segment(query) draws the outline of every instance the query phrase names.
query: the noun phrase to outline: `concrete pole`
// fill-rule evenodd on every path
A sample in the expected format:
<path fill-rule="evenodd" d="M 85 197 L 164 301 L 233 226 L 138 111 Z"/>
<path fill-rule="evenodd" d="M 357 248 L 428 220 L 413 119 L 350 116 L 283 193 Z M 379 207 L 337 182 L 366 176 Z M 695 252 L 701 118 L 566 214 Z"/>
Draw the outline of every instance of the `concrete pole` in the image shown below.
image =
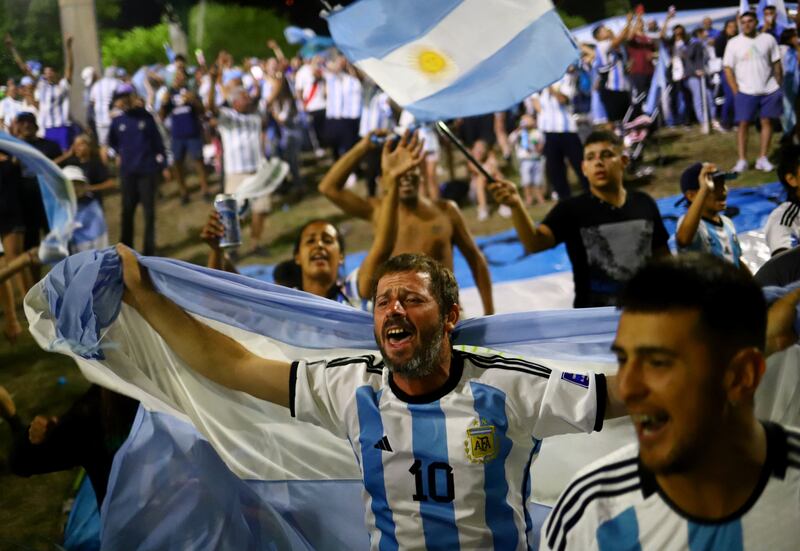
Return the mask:
<path fill-rule="evenodd" d="M 70 99 L 70 108 L 72 119 L 76 122 L 86 125 L 87 115 L 84 102 L 84 94 L 85 88 L 80 75 L 83 68 L 89 66 L 94 67 L 97 74 L 101 75 L 101 65 L 94 0 L 59 0 L 60 16 L 62 39 L 68 34 L 73 35 L 73 47 L 74 63 Z"/>

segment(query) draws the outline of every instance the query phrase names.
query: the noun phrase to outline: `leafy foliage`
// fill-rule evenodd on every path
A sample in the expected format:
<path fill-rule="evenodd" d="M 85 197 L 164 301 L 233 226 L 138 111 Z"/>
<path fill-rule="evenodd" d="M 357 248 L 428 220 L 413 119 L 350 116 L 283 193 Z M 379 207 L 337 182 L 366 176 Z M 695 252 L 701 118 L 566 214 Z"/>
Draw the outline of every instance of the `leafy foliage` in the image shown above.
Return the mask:
<path fill-rule="evenodd" d="M 168 27 L 166 22 L 149 28 L 137 27 L 129 31 L 117 34 L 103 34 L 101 44 L 102 57 L 104 65 L 113 65 L 125 67 L 128 71 L 132 71 L 141 66 L 159 62 L 166 62 L 167 60 L 163 44 L 169 41 Z"/>

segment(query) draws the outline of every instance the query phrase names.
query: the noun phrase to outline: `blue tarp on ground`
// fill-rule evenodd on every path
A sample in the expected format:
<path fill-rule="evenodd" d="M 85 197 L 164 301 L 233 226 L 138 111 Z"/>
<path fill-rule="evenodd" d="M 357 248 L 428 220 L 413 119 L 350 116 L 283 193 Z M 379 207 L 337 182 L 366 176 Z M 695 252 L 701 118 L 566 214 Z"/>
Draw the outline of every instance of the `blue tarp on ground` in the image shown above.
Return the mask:
<path fill-rule="evenodd" d="M 572 270 L 565 247 L 561 245 L 551 250 L 527 256 L 513 229 L 493 235 L 475 239 L 489 262 L 492 280 L 495 283 L 524 279 Z M 761 229 L 764 225 L 769 214 L 786 196 L 779 181 L 758 186 L 728 189 L 728 206 L 737 208 L 739 213 L 731 216 L 739 233 Z M 656 200 L 669 235 L 674 235 L 678 218 L 687 211 L 685 206 L 674 206 L 681 196 L 677 195 Z M 468 264 L 457 249 L 454 255 L 454 269 L 460 288 L 465 289 L 475 286 Z M 264 281 L 272 282 L 272 265 L 248 265 L 240 267 L 241 273 Z M 349 273 L 358 267 L 365 256 L 363 251 L 346 256 L 344 272 Z"/>

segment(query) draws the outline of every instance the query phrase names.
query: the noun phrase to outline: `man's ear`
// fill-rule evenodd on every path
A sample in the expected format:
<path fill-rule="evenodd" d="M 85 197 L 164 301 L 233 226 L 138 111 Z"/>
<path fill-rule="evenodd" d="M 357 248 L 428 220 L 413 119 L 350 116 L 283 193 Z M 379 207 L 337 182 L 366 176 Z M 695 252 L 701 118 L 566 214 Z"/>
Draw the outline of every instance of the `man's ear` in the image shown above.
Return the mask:
<path fill-rule="evenodd" d="M 763 353 L 755 347 L 749 347 L 740 350 L 732 357 L 727 367 L 724 379 L 725 391 L 729 402 L 733 404 L 751 403 L 765 371 L 766 365 Z"/>
<path fill-rule="evenodd" d="M 624 152 L 620 154 L 621 158 L 621 159 L 623 167 L 627 167 L 630 161 L 630 157 L 626 154 Z"/>
<path fill-rule="evenodd" d="M 460 308 L 458 304 L 453 304 L 445 315 L 444 325 L 446 333 L 451 333 L 454 329 L 459 319 L 460 315 Z"/>

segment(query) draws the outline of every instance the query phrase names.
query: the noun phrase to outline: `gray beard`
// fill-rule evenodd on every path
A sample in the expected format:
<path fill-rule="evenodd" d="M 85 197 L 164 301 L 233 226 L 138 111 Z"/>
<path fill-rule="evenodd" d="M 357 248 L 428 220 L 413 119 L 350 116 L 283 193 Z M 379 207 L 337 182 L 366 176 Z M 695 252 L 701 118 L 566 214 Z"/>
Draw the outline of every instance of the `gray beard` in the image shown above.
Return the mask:
<path fill-rule="evenodd" d="M 384 361 L 391 373 L 410 379 L 420 379 L 430 375 L 435 371 L 441 351 L 443 342 L 443 331 L 439 330 L 434 335 L 430 343 L 426 346 L 420 348 L 409 361 L 403 364 L 395 364 L 390 361 L 381 346 L 381 352 Z"/>

